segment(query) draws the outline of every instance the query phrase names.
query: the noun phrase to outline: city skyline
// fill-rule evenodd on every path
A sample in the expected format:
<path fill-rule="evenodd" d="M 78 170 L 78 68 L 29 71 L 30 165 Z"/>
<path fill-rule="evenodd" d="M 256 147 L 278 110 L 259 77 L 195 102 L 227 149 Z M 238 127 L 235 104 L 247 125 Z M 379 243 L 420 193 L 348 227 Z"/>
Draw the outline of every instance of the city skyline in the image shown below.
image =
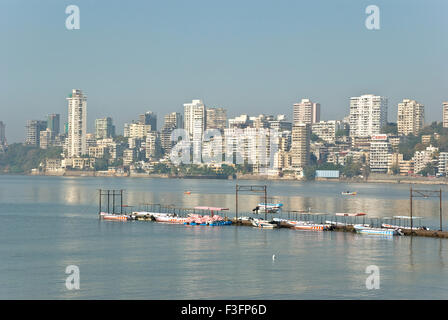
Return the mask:
<path fill-rule="evenodd" d="M 438 6 L 404 1 L 375 1 L 381 11 L 381 29 L 372 31 L 365 28 L 365 7 L 371 3 L 363 0 L 358 3 L 319 1 L 306 3 L 284 2 L 280 5 L 262 1 L 235 4 L 239 10 L 233 10 L 232 4 L 213 4 L 202 1 L 174 6 L 136 2 L 124 12 L 119 1 L 108 1 L 107 6 L 86 1 L 77 1 L 81 14 L 81 29 L 69 31 L 65 27 L 65 7 L 70 3 L 62 1 L 48 1 L 37 6 L 28 6 L 22 1 L 5 1 L 0 4 L 1 36 L 7 45 L 0 55 L 5 72 L 0 76 L 0 83 L 4 89 L 0 94 L 0 104 L 9 112 L 0 115 L 6 125 L 9 143 L 23 142 L 24 113 L 30 119 L 38 119 L 49 113 L 60 113 L 66 119 L 64 95 L 74 88 L 81 88 L 89 97 L 89 119 L 111 116 L 118 125 L 117 132 L 122 132 L 123 124 L 131 121 L 135 115 L 150 110 L 162 116 L 165 110 L 181 112 L 183 103 L 198 98 L 210 105 L 226 108 L 230 118 L 244 112 L 252 115 L 272 112 L 291 115 L 291 105 L 306 97 L 321 104 L 321 120 L 341 119 L 349 110 L 348 98 L 369 93 L 387 97 L 391 111 L 405 97 L 425 104 L 426 122 L 441 120 L 441 103 L 447 100 L 447 66 L 445 57 L 448 45 L 443 36 L 448 24 L 443 15 L 448 9 L 448 2 L 432 0 Z M 396 122 L 396 112 L 390 112 L 389 121 Z M 94 123 L 89 120 L 88 131 L 92 133 Z M 299 50 L 305 44 L 310 50 Z M 200 19 L 189 19 L 199 14 Z"/>

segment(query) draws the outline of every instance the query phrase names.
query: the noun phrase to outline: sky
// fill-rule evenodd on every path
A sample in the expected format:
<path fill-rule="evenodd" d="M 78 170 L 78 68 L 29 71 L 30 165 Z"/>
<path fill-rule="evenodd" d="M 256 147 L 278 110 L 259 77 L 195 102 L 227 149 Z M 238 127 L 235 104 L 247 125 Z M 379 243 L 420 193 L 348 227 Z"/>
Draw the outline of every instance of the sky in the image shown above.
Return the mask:
<path fill-rule="evenodd" d="M 139 114 L 151 110 L 158 114 L 158 127 L 162 125 L 164 115 L 170 112 L 183 112 L 183 104 L 199 98 L 209 107 L 225 107 L 229 118 L 244 113 L 252 115 L 267 114 L 286 114 L 291 120 L 293 104 L 305 98 L 321 103 L 321 120 L 341 119 L 349 113 L 349 97 L 370 94 L 386 96 L 389 100 L 388 121 L 396 121 L 397 105 L 404 98 L 414 99 L 425 105 L 426 122 L 441 121 L 441 104 L 448 99 L 448 0 L 344 0 L 270 1 L 260 0 L 228 1 L 202 0 L 179 1 L 51 0 L 0 0 L 0 120 L 6 124 L 6 135 L 9 143 L 24 141 L 26 120 L 45 119 L 49 113 L 60 113 L 62 124 L 67 121 L 67 96 L 74 88 L 82 90 L 87 96 L 89 132 L 93 132 L 95 119 L 110 116 L 114 119 L 118 133 L 122 134 L 123 124 L 138 118 Z M 76 4 L 80 10 L 80 30 L 67 30 L 65 8 Z M 380 10 L 380 30 L 368 30 L 364 24 L 369 15 L 365 11 L 368 5 L 376 5 Z"/>

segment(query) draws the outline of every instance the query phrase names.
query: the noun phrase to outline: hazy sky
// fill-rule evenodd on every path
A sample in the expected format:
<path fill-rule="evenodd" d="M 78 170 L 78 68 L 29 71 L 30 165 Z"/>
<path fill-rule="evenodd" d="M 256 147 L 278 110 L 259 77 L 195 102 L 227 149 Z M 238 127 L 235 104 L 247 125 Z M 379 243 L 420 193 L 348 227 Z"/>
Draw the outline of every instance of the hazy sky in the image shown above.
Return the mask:
<path fill-rule="evenodd" d="M 404 98 L 414 99 L 425 105 L 427 121 L 441 120 L 441 102 L 448 99 L 448 1 L 444 0 L 328 0 L 288 1 L 276 0 L 178 1 L 44 0 L 40 1 L 0 0 L 0 86 L 0 120 L 6 124 L 6 135 L 10 143 L 24 141 L 26 119 L 44 119 L 48 113 L 60 113 L 65 123 L 67 115 L 67 96 L 73 87 L 83 90 L 88 97 L 88 128 L 92 131 L 95 118 L 112 116 L 120 134 L 124 123 L 136 119 L 140 113 L 151 110 L 158 114 L 160 127 L 167 112 L 183 112 L 182 104 L 200 98 L 208 106 L 220 106 L 228 109 L 229 117 L 245 113 L 256 115 L 263 113 L 292 115 L 292 104 L 304 97 L 321 103 L 321 119 L 341 119 L 349 113 L 349 97 L 369 93 L 389 97 L 389 121 L 396 121 L 397 103 Z M 366 7 L 373 4 L 380 8 L 380 30 L 369 30 L 365 27 Z M 80 8 L 80 30 L 67 30 L 65 8 L 72 3 Z"/>

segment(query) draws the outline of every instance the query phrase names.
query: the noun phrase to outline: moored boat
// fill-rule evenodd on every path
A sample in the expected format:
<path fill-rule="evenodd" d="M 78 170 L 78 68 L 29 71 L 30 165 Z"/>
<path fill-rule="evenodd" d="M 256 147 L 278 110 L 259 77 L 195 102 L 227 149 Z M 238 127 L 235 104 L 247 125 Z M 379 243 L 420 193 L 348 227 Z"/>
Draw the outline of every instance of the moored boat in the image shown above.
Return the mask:
<path fill-rule="evenodd" d="M 269 229 L 278 228 L 278 224 L 273 221 L 269 221 L 261 219 L 254 219 L 251 221 L 253 226 L 258 228 Z"/>
<path fill-rule="evenodd" d="M 113 214 L 102 212 L 100 214 L 100 218 L 105 219 L 103 220 L 108 220 L 123 221 L 132 220 L 132 218 L 130 216 L 121 214 Z"/>
<path fill-rule="evenodd" d="M 385 235 L 389 236 L 396 235 L 402 235 L 402 233 L 400 229 L 396 229 L 378 228 L 369 227 L 362 225 L 353 225 L 354 228 L 357 233 L 367 234 L 380 235 Z"/>

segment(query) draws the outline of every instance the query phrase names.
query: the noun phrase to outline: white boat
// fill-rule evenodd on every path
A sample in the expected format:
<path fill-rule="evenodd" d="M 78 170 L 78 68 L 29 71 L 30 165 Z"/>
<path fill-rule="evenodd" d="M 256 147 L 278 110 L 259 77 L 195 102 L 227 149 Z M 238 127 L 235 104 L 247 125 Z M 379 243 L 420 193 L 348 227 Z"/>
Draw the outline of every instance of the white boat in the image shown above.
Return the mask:
<path fill-rule="evenodd" d="M 354 191 L 355 192 L 347 191 L 341 192 L 342 195 L 355 195 L 358 193 Z"/>
<path fill-rule="evenodd" d="M 132 218 L 130 216 L 121 214 L 113 214 L 102 212 L 100 214 L 100 218 L 105 219 L 103 220 L 108 220 L 123 221 L 132 220 Z"/>
<path fill-rule="evenodd" d="M 253 211 L 265 213 L 276 213 L 280 211 L 283 205 L 282 203 L 275 203 L 277 204 L 271 203 L 259 203 L 255 209 L 253 209 Z"/>
<path fill-rule="evenodd" d="M 409 226 L 400 226 L 383 223 L 382 226 L 382 228 L 395 229 L 402 229 L 411 230 L 411 227 Z M 430 230 L 429 228 L 422 226 L 418 226 L 420 227 L 412 227 L 412 230 Z"/>
<path fill-rule="evenodd" d="M 357 233 L 367 234 L 380 235 L 392 236 L 395 235 L 402 235 L 402 233 L 400 229 L 396 229 L 378 228 L 369 227 L 362 225 L 354 225 L 354 228 Z"/>
<path fill-rule="evenodd" d="M 268 229 L 278 228 L 278 224 L 274 223 L 276 222 L 271 222 L 266 220 L 260 219 L 253 219 L 252 221 L 252 225 L 259 228 Z"/>
<path fill-rule="evenodd" d="M 184 224 L 185 222 L 189 222 L 190 219 L 189 218 L 179 217 L 174 214 L 160 213 L 153 215 L 156 221 L 156 222 L 167 223 L 180 224 Z"/>
<path fill-rule="evenodd" d="M 305 221 L 300 221 L 286 220 L 286 224 L 290 225 L 293 229 L 300 230 L 307 230 L 320 231 L 324 231 L 333 229 L 333 226 L 330 224 L 321 224 Z"/>

